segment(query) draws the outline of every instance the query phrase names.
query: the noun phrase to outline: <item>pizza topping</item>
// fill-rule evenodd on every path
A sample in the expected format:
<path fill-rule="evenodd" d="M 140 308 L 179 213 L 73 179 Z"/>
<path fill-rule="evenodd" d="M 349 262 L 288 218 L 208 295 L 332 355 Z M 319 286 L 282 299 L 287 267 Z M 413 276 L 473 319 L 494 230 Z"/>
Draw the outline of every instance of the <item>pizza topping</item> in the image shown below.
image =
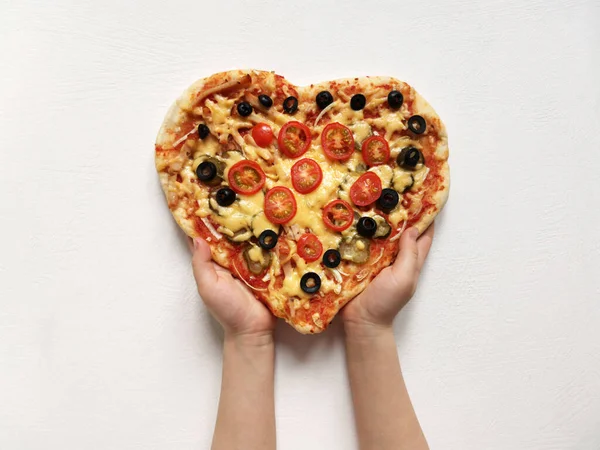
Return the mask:
<path fill-rule="evenodd" d="M 308 272 L 302 276 L 300 283 L 301 289 L 308 294 L 312 294 L 316 292 L 320 289 L 321 285 L 321 279 L 318 274 L 312 272 Z"/>
<path fill-rule="evenodd" d="M 227 187 L 223 187 L 217 191 L 215 197 L 218 205 L 223 207 L 230 206 L 236 199 L 236 194 L 231 188 Z"/>
<path fill-rule="evenodd" d="M 365 237 L 369 237 L 369 238 L 374 236 L 377 230 L 377 223 L 373 218 L 369 217 L 361 217 L 358 221 L 357 226 L 357 230 L 360 235 Z"/>
<path fill-rule="evenodd" d="M 370 254 L 370 242 L 366 239 L 362 237 L 354 237 L 348 242 L 342 242 L 339 249 L 342 259 L 354 262 L 358 264 L 363 264 L 368 261 Z"/>
<path fill-rule="evenodd" d="M 345 126 L 337 122 L 334 122 L 327 125 L 322 132 L 321 139 L 323 150 L 328 157 L 335 160 L 346 160 L 350 158 L 354 151 L 354 140 L 352 132 Z"/>
<path fill-rule="evenodd" d="M 389 160 L 390 152 L 389 146 L 386 140 L 380 136 L 372 136 L 365 140 L 362 145 L 362 152 L 363 158 L 368 165 L 373 166 L 384 164 Z"/>
<path fill-rule="evenodd" d="M 291 114 L 295 113 L 297 111 L 298 107 L 298 100 L 297 98 L 293 96 L 288 96 L 283 102 L 283 108 L 286 113 Z"/>
<path fill-rule="evenodd" d="M 259 191 L 265 183 L 265 175 L 262 169 L 255 161 L 243 160 L 234 164 L 230 169 L 228 175 L 229 184 L 234 191 L 240 194 L 253 194 Z"/>
<path fill-rule="evenodd" d="M 344 200 L 338 199 L 329 203 L 323 208 L 322 217 L 326 226 L 334 231 L 342 232 L 351 226 L 354 218 L 354 214 L 351 206 Z"/>
<path fill-rule="evenodd" d="M 307 157 L 296 162 L 291 169 L 291 179 L 294 189 L 301 194 L 306 194 L 312 192 L 320 185 L 323 176 L 321 168 L 317 162 Z"/>
<path fill-rule="evenodd" d="M 214 237 L 218 240 L 219 240 L 223 237 L 221 233 L 218 232 L 210 222 L 208 219 L 203 217 L 201 220 Z"/>
<path fill-rule="evenodd" d="M 366 105 L 366 97 L 362 94 L 356 94 L 351 98 L 350 105 L 352 110 L 358 111 L 363 109 Z"/>
<path fill-rule="evenodd" d="M 203 124 L 199 124 L 198 127 L 198 134 L 200 139 L 205 139 L 210 133 L 210 131 L 207 125 Z"/>
<path fill-rule="evenodd" d="M 252 129 L 252 137 L 256 143 L 260 147 L 266 147 L 272 143 L 273 137 L 273 133 L 271 128 L 268 124 L 264 123 L 257 123 Z"/>
<path fill-rule="evenodd" d="M 333 268 L 338 267 L 341 261 L 341 256 L 339 251 L 334 249 L 329 249 L 324 253 L 322 261 L 325 266 L 329 268 Z"/>
<path fill-rule="evenodd" d="M 243 101 L 245 102 L 240 102 L 237 106 L 237 111 L 240 116 L 245 117 L 249 116 L 253 111 L 253 109 L 249 102 Z"/>
<path fill-rule="evenodd" d="M 424 164 L 424 157 L 422 153 L 415 147 L 410 146 L 403 148 L 397 157 L 397 162 L 398 166 L 409 169 L 415 169 L 418 164 Z"/>
<path fill-rule="evenodd" d="M 270 264 L 271 260 L 271 256 L 269 252 L 264 252 L 261 248 L 256 246 L 252 246 L 245 249 L 243 255 L 245 261 L 250 272 L 257 275 L 262 273 Z"/>
<path fill-rule="evenodd" d="M 269 108 L 273 105 L 273 100 L 269 96 L 264 94 L 260 94 L 258 97 L 258 99 L 261 105 L 268 109 Z"/>
<path fill-rule="evenodd" d="M 388 213 L 394 209 L 398 205 L 399 201 L 399 194 L 393 189 L 387 188 L 383 189 L 379 198 L 377 201 L 377 207 L 384 212 Z"/>
<path fill-rule="evenodd" d="M 323 109 L 332 103 L 333 103 L 333 98 L 332 94 L 328 91 L 322 91 L 317 94 L 316 99 L 317 106 L 321 109 Z"/>
<path fill-rule="evenodd" d="M 381 180 L 374 172 L 367 172 L 359 177 L 350 188 L 350 197 L 353 203 L 358 206 L 367 206 L 376 201 L 380 197 L 382 190 L 382 185 Z"/>
<path fill-rule="evenodd" d="M 213 162 L 209 161 L 205 161 L 200 163 L 196 169 L 196 174 L 199 180 L 205 182 L 209 182 L 215 179 L 217 175 L 217 167 Z"/>
<path fill-rule="evenodd" d="M 391 226 L 387 222 L 384 217 L 376 214 L 373 218 L 377 225 L 376 231 L 373 236 L 375 238 L 387 238 L 391 232 Z"/>
<path fill-rule="evenodd" d="M 388 105 L 393 109 L 398 109 L 402 106 L 404 99 L 402 93 L 396 90 L 392 90 L 388 95 Z"/>
<path fill-rule="evenodd" d="M 306 233 L 301 236 L 297 243 L 297 250 L 299 255 L 307 262 L 311 262 L 315 261 L 319 259 L 323 251 L 323 247 L 320 241 L 317 236 L 311 233 Z"/>
<path fill-rule="evenodd" d="M 278 240 L 278 235 L 274 231 L 270 230 L 264 230 L 259 236 L 258 240 L 261 247 L 266 250 L 270 250 L 274 248 L 277 244 Z"/>
<path fill-rule="evenodd" d="M 423 134 L 426 130 L 426 122 L 424 118 L 422 116 L 418 115 L 414 115 L 408 119 L 408 126 L 409 130 L 416 134 Z"/>
<path fill-rule="evenodd" d="M 267 217 L 272 223 L 279 224 L 287 223 L 293 218 L 296 213 L 297 207 L 294 196 L 291 190 L 283 186 L 276 186 L 268 191 L 265 197 L 265 213 Z"/>
<path fill-rule="evenodd" d="M 306 125 L 296 121 L 289 121 L 281 129 L 278 136 L 278 144 L 280 151 L 290 158 L 296 158 L 302 155 L 309 149 L 312 139 L 310 131 Z"/>

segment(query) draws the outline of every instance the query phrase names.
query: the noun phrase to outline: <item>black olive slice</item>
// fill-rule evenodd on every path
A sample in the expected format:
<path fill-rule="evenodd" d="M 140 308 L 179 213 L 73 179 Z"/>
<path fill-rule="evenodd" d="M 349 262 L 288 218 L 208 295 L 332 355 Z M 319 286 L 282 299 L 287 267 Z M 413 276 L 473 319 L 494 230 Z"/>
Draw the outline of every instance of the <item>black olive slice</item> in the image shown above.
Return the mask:
<path fill-rule="evenodd" d="M 196 169 L 196 174 L 199 180 L 205 182 L 211 181 L 216 177 L 217 173 L 217 168 L 215 164 L 209 161 L 205 161 L 200 163 Z"/>
<path fill-rule="evenodd" d="M 366 97 L 362 94 L 355 94 L 351 99 L 350 103 L 351 109 L 356 111 L 361 110 L 366 106 Z"/>
<path fill-rule="evenodd" d="M 414 115 L 408 119 L 408 127 L 413 133 L 418 134 L 423 134 L 426 130 L 426 122 L 425 120 L 422 116 L 418 115 Z"/>
<path fill-rule="evenodd" d="M 391 211 L 398 205 L 399 201 L 399 195 L 394 189 L 388 188 L 384 188 L 379 198 L 376 203 L 378 208 L 387 213 Z"/>
<path fill-rule="evenodd" d="M 316 99 L 317 106 L 321 109 L 324 109 L 334 101 L 332 94 L 328 91 L 322 91 L 317 94 Z"/>
<path fill-rule="evenodd" d="M 259 236 L 258 240 L 260 245 L 263 249 L 268 250 L 273 249 L 276 245 L 278 241 L 278 234 L 271 230 L 264 230 Z"/>
<path fill-rule="evenodd" d="M 318 274 L 312 272 L 308 272 L 303 275 L 300 281 L 300 286 L 303 291 L 310 294 L 317 292 L 321 286 L 321 280 Z"/>
<path fill-rule="evenodd" d="M 268 109 L 269 108 L 273 105 L 273 101 L 271 97 L 267 95 L 263 94 L 262 94 L 258 96 L 258 99 L 261 105 Z"/>
<path fill-rule="evenodd" d="M 237 111 L 240 116 L 245 117 L 249 116 L 252 113 L 253 109 L 250 103 L 244 101 L 244 102 L 239 103 L 237 106 Z"/>
<path fill-rule="evenodd" d="M 222 187 L 224 188 L 219 189 L 216 194 L 216 198 L 217 204 L 224 207 L 229 206 L 234 202 L 236 198 L 236 194 L 231 188 L 227 187 Z"/>
<path fill-rule="evenodd" d="M 340 252 L 334 249 L 329 249 L 324 253 L 322 261 L 325 266 L 329 268 L 333 268 L 337 267 L 340 263 L 341 261 L 341 257 Z"/>
<path fill-rule="evenodd" d="M 424 157 L 422 153 L 415 147 L 410 146 L 402 149 L 397 158 L 397 165 L 409 169 L 414 169 L 419 163 L 424 164 Z"/>
<path fill-rule="evenodd" d="M 210 131 L 207 125 L 203 124 L 199 124 L 198 127 L 198 131 L 199 137 L 200 139 L 204 139 L 209 135 Z"/>
<path fill-rule="evenodd" d="M 402 93 L 396 90 L 392 90 L 388 95 L 388 103 L 391 109 L 398 109 L 402 106 L 404 98 L 403 97 Z"/>
<path fill-rule="evenodd" d="M 373 218 L 369 217 L 361 217 L 358 221 L 357 226 L 357 230 L 360 235 L 366 237 L 372 237 L 377 230 L 377 223 Z"/>
<path fill-rule="evenodd" d="M 283 102 L 283 108 L 285 112 L 289 114 L 293 114 L 298 108 L 298 100 L 295 96 L 291 96 L 286 98 Z"/>

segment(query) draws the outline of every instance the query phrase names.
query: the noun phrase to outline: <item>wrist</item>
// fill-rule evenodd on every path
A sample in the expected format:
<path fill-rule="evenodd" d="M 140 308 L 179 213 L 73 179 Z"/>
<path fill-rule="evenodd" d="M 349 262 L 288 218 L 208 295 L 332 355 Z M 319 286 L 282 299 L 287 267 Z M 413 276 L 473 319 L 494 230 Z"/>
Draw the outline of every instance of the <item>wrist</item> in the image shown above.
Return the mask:
<path fill-rule="evenodd" d="M 380 341 L 380 340 L 389 338 L 394 339 L 394 333 L 392 323 L 386 324 L 381 324 L 365 321 L 345 321 L 344 324 L 345 336 L 347 341 L 354 341 L 367 343 Z"/>
<path fill-rule="evenodd" d="M 240 348 L 256 349 L 261 348 L 268 348 L 274 346 L 273 331 L 249 332 L 243 332 L 225 331 L 224 340 L 225 345 L 230 344 Z"/>

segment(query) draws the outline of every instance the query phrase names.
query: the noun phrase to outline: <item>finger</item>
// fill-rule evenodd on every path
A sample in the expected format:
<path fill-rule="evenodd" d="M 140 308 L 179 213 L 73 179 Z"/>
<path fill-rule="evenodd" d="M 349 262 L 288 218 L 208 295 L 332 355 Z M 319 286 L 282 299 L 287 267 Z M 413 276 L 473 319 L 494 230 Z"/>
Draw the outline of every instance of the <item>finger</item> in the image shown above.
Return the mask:
<path fill-rule="evenodd" d="M 186 241 L 189 249 L 192 254 L 194 251 L 194 246 L 193 241 L 190 237 L 186 237 Z"/>
<path fill-rule="evenodd" d="M 217 274 L 214 266 L 212 262 L 211 251 L 209 245 L 202 238 L 195 238 L 193 242 L 194 244 L 192 263 L 194 276 L 199 290 L 208 288 L 216 282 L 217 278 Z"/>
<path fill-rule="evenodd" d="M 416 274 L 418 270 L 418 252 L 417 239 L 419 231 L 416 227 L 411 227 L 402 234 L 400 241 L 400 251 L 392 267 L 395 276 L 399 277 L 407 275 L 412 276 Z"/>
<path fill-rule="evenodd" d="M 418 260 L 417 264 L 419 271 L 423 266 L 432 244 L 432 242 L 434 235 L 434 230 L 436 224 L 432 223 L 417 241 L 418 253 Z"/>

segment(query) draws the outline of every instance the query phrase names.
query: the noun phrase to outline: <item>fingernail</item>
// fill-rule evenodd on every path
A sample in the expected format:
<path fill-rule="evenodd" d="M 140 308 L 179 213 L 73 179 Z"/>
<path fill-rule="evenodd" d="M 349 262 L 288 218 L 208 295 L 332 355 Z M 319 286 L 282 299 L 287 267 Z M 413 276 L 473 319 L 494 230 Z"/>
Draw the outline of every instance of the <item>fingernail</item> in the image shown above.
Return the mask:
<path fill-rule="evenodd" d="M 193 239 L 194 245 L 194 249 L 198 249 L 200 245 L 200 238 L 195 238 Z"/>
<path fill-rule="evenodd" d="M 416 239 L 418 237 L 419 233 L 419 232 L 418 228 L 414 227 L 411 227 L 409 231 L 409 235 L 412 239 Z"/>

